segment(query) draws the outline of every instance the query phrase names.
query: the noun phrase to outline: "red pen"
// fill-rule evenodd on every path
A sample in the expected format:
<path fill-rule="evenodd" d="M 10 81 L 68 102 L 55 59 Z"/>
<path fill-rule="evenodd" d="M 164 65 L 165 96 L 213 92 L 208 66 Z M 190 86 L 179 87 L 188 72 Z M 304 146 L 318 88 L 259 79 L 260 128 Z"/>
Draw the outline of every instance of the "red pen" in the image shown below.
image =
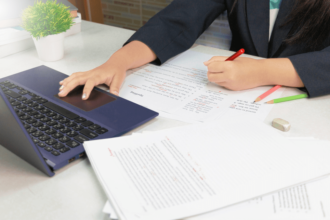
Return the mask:
<path fill-rule="evenodd" d="M 241 55 L 246 51 L 242 48 L 243 49 L 241 49 L 231 56 L 224 61 L 232 61 L 236 58 Z"/>

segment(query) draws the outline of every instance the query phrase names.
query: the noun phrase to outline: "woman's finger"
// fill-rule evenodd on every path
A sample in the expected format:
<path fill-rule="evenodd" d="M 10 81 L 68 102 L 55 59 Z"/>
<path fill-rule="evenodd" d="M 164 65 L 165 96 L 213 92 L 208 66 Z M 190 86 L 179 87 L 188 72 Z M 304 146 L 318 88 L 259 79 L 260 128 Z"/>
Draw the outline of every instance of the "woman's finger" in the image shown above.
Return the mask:
<path fill-rule="evenodd" d="M 81 85 L 85 84 L 87 79 L 86 76 L 78 76 L 80 77 L 76 77 L 67 83 L 63 84 L 60 89 L 61 91 L 57 94 L 61 97 L 64 97 L 71 91 L 79 85 Z"/>
<path fill-rule="evenodd" d="M 223 62 L 215 61 L 211 63 L 206 67 L 208 68 L 208 72 L 210 72 L 219 73 L 224 72 L 225 68 L 225 62 Z"/>
<path fill-rule="evenodd" d="M 111 81 L 109 88 L 110 86 L 110 93 L 117 95 L 119 94 L 119 91 L 123 82 L 124 82 L 125 76 L 125 74 L 116 74 L 113 79 L 112 82 Z"/>
<path fill-rule="evenodd" d="M 215 56 L 213 57 L 209 60 L 204 62 L 204 65 L 208 66 L 210 63 L 218 61 L 224 61 L 229 57 L 219 56 Z"/>
<path fill-rule="evenodd" d="M 227 76 L 226 78 L 225 74 L 221 73 L 218 73 L 208 72 L 207 75 L 209 81 L 212 82 L 217 83 L 226 82 L 227 80 Z"/>
<path fill-rule="evenodd" d="M 82 98 L 83 100 L 87 100 L 90 96 L 91 92 L 95 86 L 97 86 L 99 83 L 95 80 L 90 78 L 86 81 L 83 91 Z"/>
<path fill-rule="evenodd" d="M 81 75 L 85 73 L 83 72 L 76 72 L 72 74 L 63 80 L 59 82 L 60 85 L 64 85 L 68 83 L 76 77 Z"/>

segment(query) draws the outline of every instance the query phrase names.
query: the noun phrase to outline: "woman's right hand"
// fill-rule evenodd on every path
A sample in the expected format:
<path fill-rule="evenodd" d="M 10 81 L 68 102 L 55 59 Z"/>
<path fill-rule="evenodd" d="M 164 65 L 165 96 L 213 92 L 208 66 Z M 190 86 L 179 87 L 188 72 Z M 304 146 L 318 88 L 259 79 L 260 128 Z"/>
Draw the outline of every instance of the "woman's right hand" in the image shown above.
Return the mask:
<path fill-rule="evenodd" d="M 88 71 L 84 72 L 77 72 L 60 82 L 61 87 L 60 88 L 59 97 L 64 97 L 71 91 L 76 87 L 80 85 L 85 85 L 83 90 L 82 99 L 86 101 L 89 97 L 91 92 L 94 87 L 101 84 L 105 84 L 109 86 L 111 93 L 118 95 L 121 86 L 126 76 L 126 70 L 138 67 L 150 62 L 156 59 L 155 53 L 145 44 L 139 41 L 132 41 L 117 51 L 110 57 L 108 61 L 100 66 Z"/>
<path fill-rule="evenodd" d="M 78 72 L 74 73 L 67 78 L 60 82 L 61 87 L 60 88 L 59 96 L 64 97 L 71 91 L 76 87 L 80 85 L 85 85 L 83 90 L 82 99 L 87 101 L 93 88 L 98 85 L 103 84 L 109 85 L 109 89 L 112 94 L 118 95 L 121 86 L 125 78 L 126 74 L 126 68 L 120 67 L 120 65 L 105 63 L 104 64 L 91 70 L 84 72 Z"/>

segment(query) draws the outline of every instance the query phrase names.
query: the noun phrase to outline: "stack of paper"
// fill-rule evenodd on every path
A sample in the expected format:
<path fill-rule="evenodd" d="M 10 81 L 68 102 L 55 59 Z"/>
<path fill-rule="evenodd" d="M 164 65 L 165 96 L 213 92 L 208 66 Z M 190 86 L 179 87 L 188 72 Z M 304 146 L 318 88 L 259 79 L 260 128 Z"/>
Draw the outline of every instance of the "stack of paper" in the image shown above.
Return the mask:
<path fill-rule="evenodd" d="M 265 124 L 241 119 L 237 121 L 223 121 L 219 124 L 212 124 L 184 127 L 134 136 L 86 142 L 84 144 L 86 151 L 94 169 L 119 219 L 178 219 L 201 214 L 245 201 L 289 187 L 322 177 L 330 173 L 330 148 L 328 142 L 315 141 L 312 149 L 307 141 L 298 141 L 287 140 Z"/>

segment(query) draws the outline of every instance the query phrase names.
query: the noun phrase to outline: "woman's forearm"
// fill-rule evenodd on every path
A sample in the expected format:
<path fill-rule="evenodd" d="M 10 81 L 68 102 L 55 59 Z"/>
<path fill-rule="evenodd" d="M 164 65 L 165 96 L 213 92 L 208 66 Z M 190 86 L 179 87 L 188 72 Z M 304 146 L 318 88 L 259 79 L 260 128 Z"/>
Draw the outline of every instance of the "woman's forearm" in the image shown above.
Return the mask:
<path fill-rule="evenodd" d="M 291 62 L 288 58 L 268 58 L 270 59 L 266 59 L 258 60 L 259 64 L 258 72 L 261 77 L 262 81 L 261 85 L 262 84 L 267 85 L 280 85 L 292 87 L 304 87 L 304 85 L 302 81 Z"/>
<path fill-rule="evenodd" d="M 107 62 L 102 65 L 109 66 L 116 66 L 122 68 L 126 70 L 138 67 L 150 62 L 156 59 L 156 56 L 154 52 L 145 44 L 139 41 L 132 41 L 117 51 L 111 56 Z"/>

